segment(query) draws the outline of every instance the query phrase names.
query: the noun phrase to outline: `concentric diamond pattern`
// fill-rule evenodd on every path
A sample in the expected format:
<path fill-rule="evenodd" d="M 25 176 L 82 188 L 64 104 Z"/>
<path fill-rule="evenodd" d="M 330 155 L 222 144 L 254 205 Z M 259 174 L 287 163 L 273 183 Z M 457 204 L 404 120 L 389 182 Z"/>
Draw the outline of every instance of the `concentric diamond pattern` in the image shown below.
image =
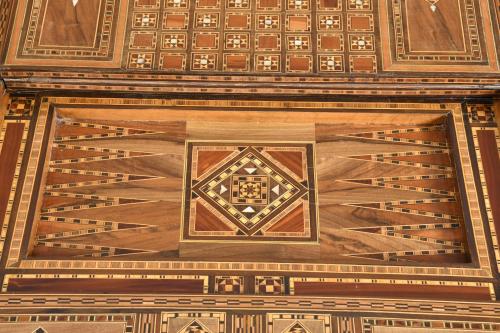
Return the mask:
<path fill-rule="evenodd" d="M 193 192 L 203 198 L 213 206 L 220 207 L 235 224 L 242 226 L 245 231 L 249 232 L 253 230 L 255 225 L 260 224 L 271 216 L 279 209 L 298 199 L 307 192 L 307 183 L 301 184 L 285 173 L 259 152 L 262 148 L 247 147 L 233 159 L 212 173 L 193 188 Z"/>

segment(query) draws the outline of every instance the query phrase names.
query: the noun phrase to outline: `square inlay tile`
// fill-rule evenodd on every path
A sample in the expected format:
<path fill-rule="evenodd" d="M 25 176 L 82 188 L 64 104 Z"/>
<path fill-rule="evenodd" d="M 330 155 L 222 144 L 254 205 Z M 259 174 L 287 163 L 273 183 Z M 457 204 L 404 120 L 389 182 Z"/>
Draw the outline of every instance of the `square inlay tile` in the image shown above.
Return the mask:
<path fill-rule="evenodd" d="M 221 240 L 317 242 L 316 193 L 313 158 L 313 143 L 262 143 L 216 142 L 187 142 L 187 159 L 185 180 L 183 240 Z"/>

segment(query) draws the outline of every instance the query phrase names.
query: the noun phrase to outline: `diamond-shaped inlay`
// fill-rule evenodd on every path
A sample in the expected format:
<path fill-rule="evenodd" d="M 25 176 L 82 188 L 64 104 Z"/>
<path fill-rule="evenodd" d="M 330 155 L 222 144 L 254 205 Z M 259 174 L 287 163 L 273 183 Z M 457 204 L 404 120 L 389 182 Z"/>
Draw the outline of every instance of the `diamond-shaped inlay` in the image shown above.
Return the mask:
<path fill-rule="evenodd" d="M 314 170 L 313 165 L 313 144 L 306 143 L 294 144 L 252 144 L 226 143 L 188 142 L 188 163 L 186 181 L 184 228 L 183 239 L 192 239 L 198 237 L 213 236 L 217 238 L 240 239 L 244 237 L 264 240 L 268 237 L 288 239 L 317 240 Z"/>
<path fill-rule="evenodd" d="M 235 158 L 193 187 L 193 192 L 203 198 L 211 205 L 219 208 L 231 220 L 248 231 L 252 230 L 254 225 L 266 219 L 289 201 L 293 201 L 307 192 L 305 185 L 298 182 L 284 173 L 273 163 L 259 152 L 262 148 L 246 147 Z M 268 184 L 272 187 L 277 186 L 283 190 L 279 196 L 273 192 L 268 196 Z M 226 192 L 221 194 L 218 190 L 221 186 L 230 187 L 232 193 Z"/>

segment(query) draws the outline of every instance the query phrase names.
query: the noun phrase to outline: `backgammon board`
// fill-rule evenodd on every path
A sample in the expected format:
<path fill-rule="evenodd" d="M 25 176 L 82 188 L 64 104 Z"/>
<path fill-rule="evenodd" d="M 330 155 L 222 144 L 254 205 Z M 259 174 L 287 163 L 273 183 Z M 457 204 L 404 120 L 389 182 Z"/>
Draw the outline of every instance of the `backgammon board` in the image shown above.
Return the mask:
<path fill-rule="evenodd" d="M 6 0 L 0 3 L 0 333 L 469 333 L 500 332 L 500 161 L 499 106 L 498 2 L 485 0 Z"/>

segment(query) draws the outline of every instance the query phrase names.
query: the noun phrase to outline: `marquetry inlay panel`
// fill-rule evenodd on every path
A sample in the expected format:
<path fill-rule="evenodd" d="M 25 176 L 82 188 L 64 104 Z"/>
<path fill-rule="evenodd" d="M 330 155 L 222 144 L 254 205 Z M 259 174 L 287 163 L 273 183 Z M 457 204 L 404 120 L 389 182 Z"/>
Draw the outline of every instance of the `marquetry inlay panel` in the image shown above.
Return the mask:
<path fill-rule="evenodd" d="M 289 143 L 258 143 L 218 142 L 187 142 L 186 178 L 184 202 L 183 240 L 200 240 L 293 241 L 308 241 L 317 242 L 318 238 L 313 144 Z"/>
<path fill-rule="evenodd" d="M 10 214 L 3 224 L 4 255 L 8 267 L 27 269 L 71 269 L 75 267 L 180 271 L 215 270 L 220 280 L 208 289 L 219 292 L 304 292 L 304 286 L 331 285 L 330 281 L 294 281 L 287 272 L 339 274 L 346 273 L 486 277 L 492 274 L 486 240 L 489 236 L 483 228 L 460 107 L 454 104 L 408 104 L 222 101 L 48 97 L 40 100 L 21 96 L 11 98 L 4 126 L 6 140 L 23 147 L 23 135 L 30 139 L 30 150 L 20 155 L 4 153 L 1 158 L 11 165 L 5 172 L 15 176 L 19 167 L 23 182 L 13 182 L 12 192 L 4 192 L 6 214 Z M 33 277 L 11 275 L 5 290 L 25 290 L 33 285 Z M 459 288 L 468 288 L 490 299 L 491 286 L 486 283 L 463 286 L 446 283 L 446 292 Z M 205 289 L 198 279 L 190 282 L 171 282 L 169 288 Z M 25 135 L 16 119 L 31 123 Z M 28 172 L 16 165 L 16 156 L 26 163 Z M 428 285 L 423 288 L 430 295 L 436 286 Z M 392 283 L 380 281 L 381 289 L 389 288 Z M 160 282 L 154 282 L 155 288 L 167 288 Z M 46 277 L 46 289 L 54 277 Z M 254 277 L 245 276 L 245 271 L 254 272 Z M 394 282 L 402 288 L 406 282 Z M 464 203 L 463 192 L 470 199 Z M 123 288 L 118 282 L 112 288 Z M 361 282 L 344 281 L 347 285 Z"/>
<path fill-rule="evenodd" d="M 499 138 L 492 104 L 391 103 L 321 102 L 76 97 L 16 95 L 0 100 L 4 116 L 0 133 L 0 187 L 1 249 L 0 332 L 149 333 L 438 333 L 483 333 L 500 331 L 497 303 L 498 235 L 498 154 Z M 155 1 L 138 0 L 153 6 Z"/>
<path fill-rule="evenodd" d="M 311 74 L 316 73 L 377 72 L 375 51 L 374 16 L 372 0 L 367 0 L 343 4 L 342 0 L 325 1 L 321 0 L 277 0 L 269 1 L 219 0 L 208 1 L 194 0 L 173 0 L 155 5 L 131 0 L 130 5 L 133 10 L 128 26 L 131 36 L 126 58 L 126 67 L 132 69 L 190 72 L 203 72 L 278 73 L 294 73 Z"/>

